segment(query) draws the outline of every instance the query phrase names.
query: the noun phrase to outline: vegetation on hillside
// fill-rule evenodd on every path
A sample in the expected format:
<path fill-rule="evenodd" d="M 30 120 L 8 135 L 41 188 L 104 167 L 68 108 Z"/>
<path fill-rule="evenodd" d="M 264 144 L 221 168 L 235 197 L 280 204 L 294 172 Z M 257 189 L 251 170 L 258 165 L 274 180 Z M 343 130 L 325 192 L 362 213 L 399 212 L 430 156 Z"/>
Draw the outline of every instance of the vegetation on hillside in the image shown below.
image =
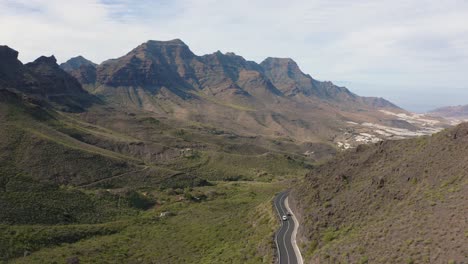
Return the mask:
<path fill-rule="evenodd" d="M 139 215 L 101 224 L 63 225 L 59 226 L 25 225 L 0 226 L 1 237 L 0 246 L 7 257 L 15 257 L 11 263 L 63 263 L 77 258 L 82 263 L 90 263 L 98 259 L 102 263 L 270 263 L 274 255 L 274 243 L 272 238 L 277 226 L 277 219 L 273 212 L 271 198 L 282 188 L 279 184 L 244 182 L 229 183 L 217 182 L 212 186 L 162 191 L 151 191 L 147 194 L 155 198 L 158 205 Z"/>
<path fill-rule="evenodd" d="M 17 98 L 0 102 L 1 114 L 0 145 L 0 261 L 34 263 L 54 261 L 60 263 L 76 257 L 86 263 L 98 257 L 109 263 L 130 261 L 145 263 L 158 260 L 164 262 L 205 263 L 222 262 L 245 263 L 272 262 L 274 251 L 272 236 L 277 224 L 271 208 L 271 199 L 281 188 L 277 181 L 299 176 L 310 166 L 309 161 L 290 151 L 292 142 L 244 137 L 210 127 L 196 124 L 182 126 L 171 120 L 142 115 L 131 115 L 117 111 L 113 117 L 103 117 L 108 114 L 99 106 L 83 114 L 58 112 L 53 108 L 40 106 L 35 102 Z M 175 245 L 180 251 L 168 250 L 167 245 Z M 161 212 L 171 212 L 167 217 L 160 217 Z"/>
<path fill-rule="evenodd" d="M 460 263 L 468 259 L 468 252 L 466 247 L 468 224 L 466 217 L 468 213 L 467 201 L 468 193 L 468 124 L 462 124 L 455 128 L 432 136 L 408 140 L 386 141 L 370 146 L 361 146 L 340 155 L 335 159 L 312 170 L 306 177 L 305 181 L 293 191 L 295 206 L 299 212 L 301 222 L 300 237 L 302 247 L 308 263 L 320 261 L 362 263 L 451 263 Z"/>

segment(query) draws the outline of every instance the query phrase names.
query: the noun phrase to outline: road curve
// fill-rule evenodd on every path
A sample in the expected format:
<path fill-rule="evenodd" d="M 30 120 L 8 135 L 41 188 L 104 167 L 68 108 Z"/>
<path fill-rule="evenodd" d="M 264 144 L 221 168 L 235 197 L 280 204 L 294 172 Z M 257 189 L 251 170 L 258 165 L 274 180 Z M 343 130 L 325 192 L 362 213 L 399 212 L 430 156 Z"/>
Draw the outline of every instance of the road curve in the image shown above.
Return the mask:
<path fill-rule="evenodd" d="M 279 264 L 298 264 L 302 263 L 302 259 L 300 255 L 298 256 L 296 252 L 298 249 L 295 250 L 293 243 L 293 233 L 295 234 L 294 230 L 296 229 L 296 221 L 293 221 L 292 216 L 287 216 L 289 220 L 283 221 L 282 219 L 283 215 L 287 215 L 288 211 L 285 203 L 288 195 L 287 191 L 279 193 L 275 198 L 273 202 L 281 222 L 281 228 L 277 232 L 275 236 L 275 242 L 277 247 Z"/>

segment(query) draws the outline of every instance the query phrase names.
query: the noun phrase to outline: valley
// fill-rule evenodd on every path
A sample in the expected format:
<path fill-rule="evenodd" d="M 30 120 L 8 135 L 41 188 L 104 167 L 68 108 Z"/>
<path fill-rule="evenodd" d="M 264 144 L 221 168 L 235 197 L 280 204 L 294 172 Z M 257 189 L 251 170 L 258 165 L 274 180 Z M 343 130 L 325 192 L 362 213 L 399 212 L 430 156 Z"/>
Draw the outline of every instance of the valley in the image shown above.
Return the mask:
<path fill-rule="evenodd" d="M 406 181 L 417 187 L 413 197 L 411 191 L 392 184 L 391 173 L 378 177 L 392 165 L 379 166 L 393 157 L 399 165 L 410 170 L 415 163 L 422 168 L 414 151 L 428 148 L 424 161 L 440 154 L 433 149 L 462 151 L 459 146 L 443 147 L 435 139 L 444 137 L 453 123 L 441 117 L 409 113 L 383 98 L 361 97 L 328 81 L 322 82 L 301 71 L 296 62 L 287 58 L 268 58 L 259 64 L 235 54 L 218 52 L 200 56 L 194 54 L 183 41 L 177 39 L 168 41 L 147 41 L 121 57 L 96 64 L 79 55 L 58 66 L 55 56 L 37 58 L 34 62 L 24 64 L 18 60 L 18 52 L 6 46 L 0 46 L 0 223 L 0 263 L 92 263 L 99 258 L 99 263 L 272 263 L 278 256 L 274 240 L 279 223 L 273 204 L 275 195 L 290 188 L 300 223 L 298 239 L 305 262 L 328 259 L 347 261 L 336 251 L 343 245 L 351 261 L 363 260 L 400 261 L 396 254 L 384 254 L 385 260 L 363 251 L 357 241 L 367 241 L 360 232 L 368 228 L 381 235 L 385 216 L 394 221 L 414 221 L 394 212 L 407 212 L 415 202 L 427 197 L 435 201 L 429 208 L 443 210 L 436 205 L 445 200 L 463 216 L 464 174 L 457 170 L 453 179 L 442 190 L 432 189 L 444 180 L 437 176 L 423 174 L 416 168 Z M 432 239 L 421 233 L 421 241 L 407 243 L 415 246 L 401 254 L 417 260 L 424 260 L 421 245 Z M 393 189 L 382 194 L 366 185 L 379 185 L 382 181 Z M 356 210 L 347 212 L 358 205 L 379 212 L 377 216 Z M 361 175 L 352 167 L 365 166 L 371 176 Z M 387 206 L 384 199 L 397 199 L 402 207 Z M 409 161 L 398 160 L 395 153 L 407 153 Z M 434 217 L 423 210 L 422 218 L 433 221 Z M 461 249 L 455 248 L 453 258 L 459 260 Z M 458 234 L 451 245 L 456 246 L 463 237 Z M 436 260 L 446 256 L 440 253 L 428 258 Z M 356 197 L 356 204 L 347 204 L 348 199 Z M 380 253 L 379 243 L 372 249 Z M 376 199 L 371 206 L 364 201 Z M 386 153 L 388 144 L 392 154 Z"/>

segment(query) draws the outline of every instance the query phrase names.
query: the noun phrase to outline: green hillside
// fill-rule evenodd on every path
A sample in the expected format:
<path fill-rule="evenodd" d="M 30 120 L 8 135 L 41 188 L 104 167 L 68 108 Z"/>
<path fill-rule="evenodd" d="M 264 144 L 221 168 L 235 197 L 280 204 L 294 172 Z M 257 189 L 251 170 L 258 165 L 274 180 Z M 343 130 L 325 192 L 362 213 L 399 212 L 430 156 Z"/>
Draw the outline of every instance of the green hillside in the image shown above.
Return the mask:
<path fill-rule="evenodd" d="M 198 209 L 209 218 L 224 219 L 226 229 L 221 232 L 229 232 L 230 228 L 239 228 L 244 216 L 256 212 L 251 209 L 261 205 L 260 217 L 270 217 L 264 232 L 252 234 L 249 228 L 225 246 L 239 245 L 241 238 L 253 236 L 252 243 L 265 243 L 260 252 L 249 250 L 239 255 L 231 255 L 228 251 L 210 256 L 212 260 L 225 258 L 240 261 L 247 256 L 269 259 L 273 256 L 269 238 L 275 225 L 268 201 L 278 189 L 276 182 L 280 179 L 288 179 L 304 173 L 310 164 L 298 155 L 287 151 L 291 144 L 286 142 L 284 147 L 272 140 L 244 137 L 198 125 L 182 125 L 174 121 L 141 114 L 135 115 L 113 110 L 106 109 L 98 105 L 83 113 L 60 112 L 42 103 L 14 92 L 2 91 L 5 96 L 0 102 L 0 135 L 0 228 L 0 255 L 2 260 L 23 261 L 22 255 L 32 255 L 24 260 L 29 263 L 40 263 L 47 259 L 65 259 L 75 256 L 67 244 L 84 251 L 88 246 L 118 239 L 139 236 L 148 232 L 166 239 L 163 228 L 197 228 L 192 218 L 183 216 L 195 216 Z M 135 259 L 135 256 L 125 256 L 127 250 L 135 251 L 122 245 L 111 250 L 124 254 L 117 257 L 105 248 L 99 253 L 107 256 L 108 261 Z M 178 232 L 170 239 L 182 247 L 192 247 L 199 240 L 178 241 L 184 237 L 184 232 Z M 179 212 L 170 225 L 156 216 L 167 207 L 170 211 Z M 207 244 L 202 249 L 217 252 L 210 242 L 210 232 L 215 232 L 217 226 L 202 227 L 214 230 L 204 234 Z M 196 254 L 190 257 L 182 258 L 188 263 L 199 263 L 201 256 Z M 226 185 L 218 180 L 236 182 L 248 180 L 240 185 Z M 161 251 L 158 256 L 170 259 L 181 259 Z M 83 259 L 93 258 L 93 254 L 88 252 Z M 156 238 L 154 247 L 162 247 L 159 243 Z M 200 228 L 206 223 L 201 217 Z M 208 199 L 199 204 L 197 199 Z M 150 241 L 141 237 L 141 243 Z M 217 210 L 211 211 L 212 206 L 218 206 Z M 147 227 L 148 220 L 153 224 Z M 267 252 L 264 257 L 261 252 Z"/>

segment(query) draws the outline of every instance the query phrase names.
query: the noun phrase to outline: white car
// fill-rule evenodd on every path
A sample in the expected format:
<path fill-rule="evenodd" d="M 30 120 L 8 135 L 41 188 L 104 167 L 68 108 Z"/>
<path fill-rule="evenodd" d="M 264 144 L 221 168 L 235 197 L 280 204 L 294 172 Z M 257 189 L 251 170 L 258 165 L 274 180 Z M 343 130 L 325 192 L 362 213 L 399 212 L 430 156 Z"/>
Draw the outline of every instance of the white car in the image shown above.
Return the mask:
<path fill-rule="evenodd" d="M 288 219 L 286 215 L 283 215 L 282 218 L 283 221 L 287 221 L 287 219 Z"/>

